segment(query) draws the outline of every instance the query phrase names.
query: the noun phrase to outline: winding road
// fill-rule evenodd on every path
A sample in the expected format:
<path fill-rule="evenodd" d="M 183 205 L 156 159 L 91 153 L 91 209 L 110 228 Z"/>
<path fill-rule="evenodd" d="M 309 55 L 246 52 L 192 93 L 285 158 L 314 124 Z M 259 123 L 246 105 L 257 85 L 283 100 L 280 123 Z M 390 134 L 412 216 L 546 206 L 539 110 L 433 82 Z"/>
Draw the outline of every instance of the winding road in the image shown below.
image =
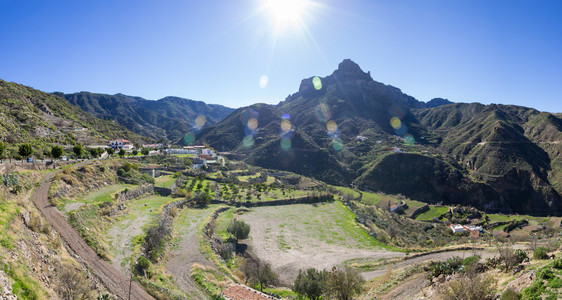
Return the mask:
<path fill-rule="evenodd" d="M 80 235 L 66 220 L 57 208 L 50 204 L 48 198 L 48 192 L 54 177 L 59 171 L 49 173 L 42 178 L 39 188 L 34 191 L 32 199 L 45 218 L 55 229 L 69 246 L 84 262 L 103 283 L 106 288 L 116 296 L 122 299 L 153 299 L 138 283 L 133 281 L 131 285 L 129 276 L 114 267 L 109 263 L 100 258 L 91 247 L 87 245 Z M 76 167 L 80 167 L 88 163 L 87 161 L 76 164 Z"/>

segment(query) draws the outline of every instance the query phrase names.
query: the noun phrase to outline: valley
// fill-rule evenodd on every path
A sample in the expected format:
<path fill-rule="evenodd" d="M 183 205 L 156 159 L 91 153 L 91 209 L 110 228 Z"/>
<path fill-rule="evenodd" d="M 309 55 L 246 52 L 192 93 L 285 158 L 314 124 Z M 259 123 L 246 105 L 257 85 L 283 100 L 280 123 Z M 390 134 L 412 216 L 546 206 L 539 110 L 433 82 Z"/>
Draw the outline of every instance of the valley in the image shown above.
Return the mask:
<path fill-rule="evenodd" d="M 2 296 L 25 299 L 226 299 L 241 289 L 265 299 L 342 299 L 338 294 L 349 293 L 349 299 L 451 299 L 457 293 L 467 299 L 496 299 L 510 294 L 521 299 L 557 299 L 562 285 L 561 229 L 562 203 L 561 156 L 562 122 L 559 115 L 513 105 L 457 103 L 438 98 L 423 103 L 393 87 L 375 81 L 352 60 L 344 60 L 330 76 L 303 79 L 298 91 L 276 105 L 257 104 L 235 109 L 174 97 L 153 101 L 127 95 L 46 93 L 14 83 L 0 81 L 0 120 L 1 225 L 5 229 L 0 235 L 0 280 Z M 357 287 L 343 292 L 343 286 Z"/>

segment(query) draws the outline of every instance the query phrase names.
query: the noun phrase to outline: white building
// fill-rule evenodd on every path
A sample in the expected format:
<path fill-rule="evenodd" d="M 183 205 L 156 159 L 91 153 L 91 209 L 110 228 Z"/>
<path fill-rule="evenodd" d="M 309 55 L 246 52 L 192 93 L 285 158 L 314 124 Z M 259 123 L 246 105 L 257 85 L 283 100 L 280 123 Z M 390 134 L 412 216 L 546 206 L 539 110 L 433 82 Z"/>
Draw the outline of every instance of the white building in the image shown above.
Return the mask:
<path fill-rule="evenodd" d="M 130 141 L 123 139 L 116 139 L 118 140 L 110 141 L 110 142 L 109 146 L 116 150 L 118 149 L 131 150 L 133 149 L 133 145 L 130 142 Z"/>

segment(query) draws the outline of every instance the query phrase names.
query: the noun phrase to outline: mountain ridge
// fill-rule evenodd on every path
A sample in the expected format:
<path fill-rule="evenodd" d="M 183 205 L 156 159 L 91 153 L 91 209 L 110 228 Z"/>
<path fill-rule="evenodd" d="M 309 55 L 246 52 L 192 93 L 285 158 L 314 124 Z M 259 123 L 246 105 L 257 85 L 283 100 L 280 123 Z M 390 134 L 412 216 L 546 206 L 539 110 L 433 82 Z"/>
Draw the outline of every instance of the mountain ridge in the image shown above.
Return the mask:
<path fill-rule="evenodd" d="M 439 97 L 425 103 L 403 93 L 398 88 L 374 81 L 369 72 L 363 72 L 359 66 L 350 60 L 344 60 L 332 74 L 325 77 L 310 77 L 302 80 L 298 91 L 274 106 L 259 105 L 240 108 L 222 121 L 202 131 L 198 136 L 198 141 L 207 143 L 219 150 L 240 152 L 245 156 L 245 161 L 261 166 L 291 171 L 341 185 L 354 184 L 366 189 L 395 193 L 400 190 L 400 181 L 426 182 L 426 189 L 415 188 L 406 189 L 404 195 L 432 203 L 438 202 L 466 204 L 493 211 L 526 213 L 525 212 L 562 214 L 562 155 L 562 145 L 553 142 L 562 140 L 560 116 L 518 106 L 471 103 L 455 103 Z M 430 174 L 413 170 L 396 157 L 425 168 L 436 169 L 442 167 L 449 171 Z M 313 159 L 305 154 L 314 152 L 322 154 Z M 393 162 L 399 167 L 389 173 Z"/>
<path fill-rule="evenodd" d="M 120 93 L 113 95 L 85 92 L 70 94 L 61 94 L 65 99 L 72 104 L 95 116 L 100 118 L 113 120 L 125 126 L 134 132 L 155 140 L 160 140 L 164 137 L 174 143 L 181 143 L 184 137 L 221 120 L 234 110 L 218 104 L 208 104 L 204 102 L 172 96 L 168 96 L 158 100 L 148 100 L 141 97 L 124 95 Z"/>

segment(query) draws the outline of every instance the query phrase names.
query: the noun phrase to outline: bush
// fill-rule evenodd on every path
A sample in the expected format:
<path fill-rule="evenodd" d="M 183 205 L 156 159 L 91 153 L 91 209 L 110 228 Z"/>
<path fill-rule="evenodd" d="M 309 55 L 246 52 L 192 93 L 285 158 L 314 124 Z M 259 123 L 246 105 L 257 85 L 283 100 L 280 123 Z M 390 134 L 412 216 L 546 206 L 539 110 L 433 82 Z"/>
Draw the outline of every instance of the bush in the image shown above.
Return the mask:
<path fill-rule="evenodd" d="M 250 230 L 250 225 L 246 224 L 244 221 L 236 220 L 228 227 L 227 231 L 232 234 L 233 234 L 236 239 L 240 240 L 248 238 Z"/>
<path fill-rule="evenodd" d="M 297 277 L 294 282 L 293 289 L 296 293 L 302 296 L 305 296 L 312 300 L 320 299 L 326 288 L 326 283 L 328 272 L 324 270 L 325 271 L 319 271 L 313 268 L 310 268 L 303 272 L 300 269 Z"/>
<path fill-rule="evenodd" d="M 467 257 L 463 260 L 462 265 L 463 265 L 465 269 L 467 269 L 474 264 L 478 262 L 481 258 L 481 256 L 479 255 L 475 255 L 473 256 Z"/>
<path fill-rule="evenodd" d="M 500 300 L 518 300 L 519 298 L 519 293 L 510 288 L 509 288 L 501 295 Z"/>
<path fill-rule="evenodd" d="M 440 292 L 442 299 L 451 300 L 467 300 L 465 299 L 478 300 L 495 299 L 495 294 L 496 282 L 493 277 L 482 274 L 477 276 L 464 276 L 456 280 L 452 280 L 444 285 Z"/>
<path fill-rule="evenodd" d="M 353 299 L 354 296 L 362 293 L 365 280 L 361 276 L 357 270 L 347 269 L 343 270 L 334 268 L 327 276 L 326 294 L 333 298 L 341 300 Z"/>
<path fill-rule="evenodd" d="M 533 257 L 534 255 L 534 259 L 547 259 L 548 257 L 548 253 L 547 255 L 548 249 L 544 247 L 538 247 L 534 252 Z"/>
<path fill-rule="evenodd" d="M 562 269 L 562 259 L 557 259 L 557 260 L 553 262 L 553 267 L 557 269 Z"/>
<path fill-rule="evenodd" d="M 135 269 L 139 275 L 144 276 L 149 276 L 150 261 L 145 257 L 144 256 L 140 256 L 138 259 L 136 264 L 135 265 Z"/>

